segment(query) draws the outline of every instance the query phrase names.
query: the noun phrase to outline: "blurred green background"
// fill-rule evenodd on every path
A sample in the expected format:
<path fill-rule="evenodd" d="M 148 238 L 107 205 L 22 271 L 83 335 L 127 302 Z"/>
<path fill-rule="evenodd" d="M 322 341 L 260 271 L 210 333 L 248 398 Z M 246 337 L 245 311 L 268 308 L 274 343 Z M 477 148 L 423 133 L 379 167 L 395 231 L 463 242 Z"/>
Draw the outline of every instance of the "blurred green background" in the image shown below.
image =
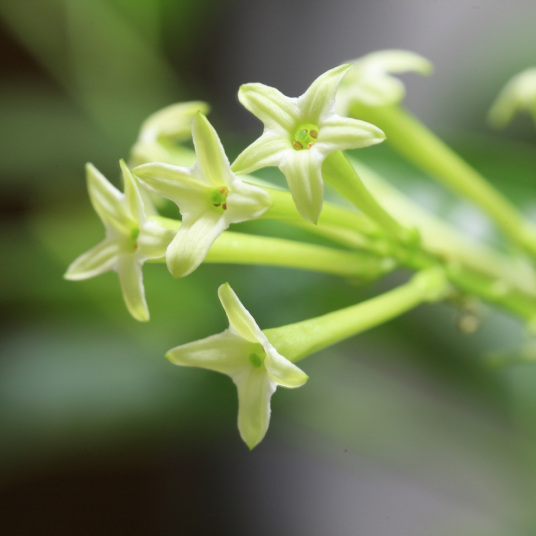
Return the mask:
<path fill-rule="evenodd" d="M 1 0 L 0 166 L 2 330 L 0 368 L 0 526 L 3 534 L 82 535 L 332 535 L 339 536 L 534 535 L 536 528 L 533 506 L 536 495 L 536 368 L 517 359 L 530 354 L 521 324 L 497 311 L 483 308 L 481 330 L 468 337 L 455 328 L 460 313 L 445 306 L 425 307 L 302 362 L 311 380 L 298 391 L 278 390 L 272 402 L 272 420 L 266 440 L 250 454 L 236 431 L 236 393 L 229 378 L 200 370 L 172 367 L 163 357 L 168 348 L 224 330 L 227 321 L 215 294 L 219 284 L 228 280 L 263 329 L 324 313 L 366 298 L 404 281 L 408 274 L 398 274 L 365 288 L 331 277 L 276 268 L 205 265 L 185 279 L 173 281 L 163 265 L 147 265 L 143 272 L 152 322 L 141 325 L 127 315 L 114 273 L 76 284 L 61 279 L 69 262 L 101 239 L 103 230 L 87 199 L 83 169 L 88 160 L 118 184 L 118 159 L 127 156 L 143 119 L 161 107 L 182 100 L 206 100 L 213 108 L 210 116 L 232 158 L 261 131 L 259 123 L 237 104 L 236 91 L 240 83 L 258 81 L 276 86 L 289 95 L 300 95 L 314 78 L 329 67 L 379 48 L 409 48 L 433 60 L 438 72 L 428 80 L 407 77 L 409 106 L 531 215 L 535 216 L 536 136 L 528 118 L 520 117 L 503 133 L 489 132 L 484 123 L 485 112 L 505 80 L 534 61 L 536 8 L 532 2 L 420 1 L 248 2 L 244 0 Z M 496 240 L 485 220 L 466 203 L 459 202 L 381 146 L 356 153 L 420 203 L 482 239 Z M 285 228 L 252 223 L 248 230 L 285 235 Z M 502 355 L 509 365 L 496 370 L 487 365 L 489 355 Z"/>

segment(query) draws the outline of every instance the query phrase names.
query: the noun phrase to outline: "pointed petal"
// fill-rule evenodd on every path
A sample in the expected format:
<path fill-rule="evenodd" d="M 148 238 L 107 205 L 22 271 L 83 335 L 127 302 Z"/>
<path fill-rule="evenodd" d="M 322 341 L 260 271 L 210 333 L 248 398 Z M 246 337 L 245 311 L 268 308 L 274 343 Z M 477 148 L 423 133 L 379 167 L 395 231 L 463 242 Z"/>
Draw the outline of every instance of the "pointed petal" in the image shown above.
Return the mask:
<path fill-rule="evenodd" d="M 147 220 L 143 225 L 140 231 L 137 242 L 139 255 L 143 260 L 150 259 L 157 259 L 165 256 L 167 248 L 175 236 L 177 231 L 170 230 L 162 227 L 155 222 Z"/>
<path fill-rule="evenodd" d="M 125 303 L 131 315 L 138 321 L 149 321 L 149 311 L 146 303 L 142 275 L 142 265 L 135 253 L 130 253 L 121 255 L 119 260 L 118 273 L 121 289 Z"/>
<path fill-rule="evenodd" d="M 311 150 L 295 151 L 280 167 L 286 178 L 295 204 L 298 211 L 306 220 L 316 223 L 321 212 L 323 203 L 323 182 L 321 174 L 321 166 L 324 156 L 313 147 Z"/>
<path fill-rule="evenodd" d="M 501 91 L 491 108 L 488 114 L 488 121 L 495 127 L 503 127 L 510 122 L 517 112 L 525 110 L 533 114 L 536 122 L 536 68 L 531 68 L 523 71 L 512 78 Z"/>
<path fill-rule="evenodd" d="M 258 83 L 249 83 L 241 86 L 238 93 L 238 98 L 242 105 L 263 122 L 266 127 L 275 129 L 280 132 L 293 130 L 296 126 L 297 122 L 299 118 L 297 104 L 297 99 L 287 97 L 280 92 L 275 88 Z"/>
<path fill-rule="evenodd" d="M 215 130 L 206 117 L 202 113 L 198 112 L 195 116 L 192 122 L 192 133 L 197 159 L 196 167 L 202 176 L 215 187 L 219 187 L 223 185 L 228 185 L 233 176 L 230 170 L 230 165 L 220 140 Z"/>
<path fill-rule="evenodd" d="M 227 209 L 224 213 L 224 217 L 227 224 L 242 222 L 259 218 L 271 205 L 271 197 L 267 191 L 257 186 L 252 185 L 240 180 L 235 179 L 230 186 L 231 191 L 227 198 Z"/>
<path fill-rule="evenodd" d="M 335 114 L 322 123 L 315 148 L 326 156 L 335 151 L 342 150 L 367 147 L 384 141 L 386 136 L 382 130 L 375 126 L 367 122 L 355 119 L 340 117 Z"/>
<path fill-rule="evenodd" d="M 167 352 L 166 357 L 173 363 L 179 365 L 197 367 L 212 370 L 232 376 L 249 365 L 248 360 L 248 352 L 252 344 L 228 330 L 223 332 L 200 340 L 175 347 Z"/>
<path fill-rule="evenodd" d="M 212 188 L 213 187 L 198 178 L 193 176 L 190 168 L 180 167 L 162 163 L 148 163 L 134 168 L 133 172 L 143 184 L 159 195 L 171 200 L 178 205 L 183 217 L 188 214 L 196 216 L 201 212 L 206 209 Z"/>
<path fill-rule="evenodd" d="M 394 73 L 415 72 L 425 75 L 432 73 L 433 65 L 428 60 L 421 56 L 412 52 L 403 50 L 385 50 L 369 54 L 355 61 L 353 71 L 343 80 L 337 99 L 337 108 L 345 113 L 352 102 L 362 102 L 369 106 L 385 106 L 401 102 L 405 95 L 405 86 L 401 81 L 390 75 Z"/>
<path fill-rule="evenodd" d="M 260 342 L 261 344 L 267 340 L 250 313 L 247 310 L 240 301 L 237 296 L 228 283 L 224 283 L 218 288 L 218 296 L 229 320 L 231 330 L 246 340 L 253 343 Z"/>
<path fill-rule="evenodd" d="M 131 215 L 127 213 L 124 200 L 124 195 L 111 184 L 91 163 L 86 164 L 86 175 L 89 194 L 92 205 L 107 229 L 112 228 L 122 234 L 129 234 Z"/>
<path fill-rule="evenodd" d="M 255 368 L 250 367 L 233 376 L 233 380 L 237 388 L 238 396 L 238 426 L 241 437 L 251 450 L 264 438 L 268 428 L 271 410 L 270 405 L 270 399 L 276 388 L 276 387 L 269 379 L 263 367 Z"/>
<path fill-rule="evenodd" d="M 358 80 L 350 89 L 348 96 L 348 102 L 357 101 L 361 102 L 369 106 L 386 106 L 398 103 L 404 99 L 406 91 L 404 83 L 398 79 L 389 75 L 379 74 L 373 74 Z"/>
<path fill-rule="evenodd" d="M 212 244 L 221 233 L 227 228 L 227 224 L 224 219 L 222 214 L 214 210 L 208 210 L 191 223 L 184 220 L 179 230 L 167 250 L 166 256 L 168 269 L 175 278 L 184 277 L 196 269 L 203 261 Z"/>
<path fill-rule="evenodd" d="M 318 123 L 326 116 L 333 113 L 335 94 L 342 78 L 345 74 L 353 65 L 347 64 L 339 66 L 328 71 L 316 79 L 311 85 L 303 96 L 299 98 L 300 114 L 301 118 L 304 122 L 309 121 L 314 123 Z"/>
<path fill-rule="evenodd" d="M 355 62 L 356 71 L 361 71 L 391 73 L 416 72 L 425 75 L 431 73 L 433 69 L 433 64 L 428 60 L 422 56 L 410 51 L 393 49 L 374 52 L 364 56 Z"/>
<path fill-rule="evenodd" d="M 199 111 L 205 114 L 209 112 L 209 105 L 201 101 L 190 101 L 192 102 L 177 103 L 166 107 L 152 114 L 142 125 L 140 131 L 139 140 L 144 143 L 150 143 L 154 142 L 161 137 L 171 138 L 180 141 L 190 138 L 192 117 Z"/>
<path fill-rule="evenodd" d="M 307 381 L 308 377 L 302 370 L 277 352 L 274 347 L 268 343 L 269 347 L 265 347 L 266 355 L 264 363 L 267 373 L 271 381 L 278 385 L 290 388 L 294 388 L 302 386 Z"/>
<path fill-rule="evenodd" d="M 64 276 L 67 280 L 81 280 L 94 277 L 108 271 L 116 269 L 120 250 L 120 244 L 115 240 L 104 240 L 77 258 L 68 268 Z"/>
<path fill-rule="evenodd" d="M 124 186 L 124 194 L 127 207 L 132 217 L 141 220 L 145 219 L 145 214 L 143 208 L 143 204 L 138 186 L 126 163 L 121 158 L 120 162 L 120 166 L 122 174 Z"/>
<path fill-rule="evenodd" d="M 262 136 L 246 148 L 236 159 L 231 166 L 232 170 L 238 173 L 247 173 L 265 167 L 274 166 L 278 166 L 283 158 L 286 151 L 293 151 L 288 134 L 283 134 L 270 130 L 265 130 Z"/>

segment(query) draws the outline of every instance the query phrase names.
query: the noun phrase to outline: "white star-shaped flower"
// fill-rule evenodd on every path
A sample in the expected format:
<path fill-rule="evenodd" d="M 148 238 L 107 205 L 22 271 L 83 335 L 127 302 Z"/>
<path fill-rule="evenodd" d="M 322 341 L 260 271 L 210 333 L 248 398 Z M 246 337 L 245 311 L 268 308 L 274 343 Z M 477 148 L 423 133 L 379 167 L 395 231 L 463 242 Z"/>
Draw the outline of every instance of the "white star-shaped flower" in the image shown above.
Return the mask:
<path fill-rule="evenodd" d="M 395 104 L 402 101 L 406 93 L 404 83 L 391 74 L 414 72 L 424 75 L 430 74 L 433 69 L 432 63 L 425 58 L 410 51 L 393 49 L 374 52 L 361 57 L 353 62 L 354 67 L 343 80 L 337 93 L 336 108 L 341 114 L 347 114 L 349 106 L 355 102 L 370 106 L 386 106 Z"/>
<path fill-rule="evenodd" d="M 289 98 L 274 88 L 258 83 L 241 85 L 238 96 L 241 103 L 264 123 L 265 129 L 261 137 L 243 151 L 231 166 L 233 170 L 240 173 L 247 173 L 263 167 L 277 166 L 285 176 L 295 204 L 301 215 L 315 224 L 321 212 L 323 201 L 323 183 L 321 170 L 324 159 L 335 151 L 369 146 L 384 141 L 385 135 L 380 129 L 366 122 L 340 116 L 335 113 L 335 94 L 340 81 L 351 65 L 342 65 L 325 73 L 315 80 L 302 97 Z"/>
<path fill-rule="evenodd" d="M 219 287 L 218 294 L 230 323 L 229 328 L 222 333 L 197 341 L 179 346 L 169 351 L 166 356 L 171 362 L 178 365 L 200 367 L 229 375 L 235 384 L 238 392 L 238 426 L 241 437 L 251 450 L 265 437 L 269 423 L 270 415 L 270 399 L 278 386 L 293 388 L 301 386 L 307 381 L 308 377 L 303 371 L 277 352 L 260 329 L 251 315 L 242 304 L 227 282 Z"/>
<path fill-rule="evenodd" d="M 161 227 L 147 218 L 138 187 L 125 163 L 121 160 L 120 164 L 124 183 L 124 193 L 119 192 L 92 164 L 87 164 L 86 171 L 89 194 L 93 206 L 105 227 L 106 235 L 104 240 L 75 260 L 69 267 L 64 277 L 70 280 L 81 280 L 93 277 L 108 271 L 117 271 L 124 300 L 129 311 L 138 321 L 149 321 L 149 314 L 145 298 L 142 276 L 142 265 L 146 260 L 162 258 L 175 232 Z"/>
<path fill-rule="evenodd" d="M 261 188 L 247 183 L 237 178 L 232 171 L 217 133 L 204 115 L 198 111 L 192 122 L 192 135 L 197 157 L 195 165 L 189 168 L 162 163 L 148 163 L 137 167 L 132 171 L 140 180 L 142 184 L 155 193 L 169 199 L 178 205 L 182 216 L 182 225 L 167 250 L 166 257 L 169 270 L 174 277 L 181 277 L 189 274 L 201 264 L 212 244 L 220 234 L 232 224 L 258 218 L 270 207 L 271 201 L 269 194 Z"/>

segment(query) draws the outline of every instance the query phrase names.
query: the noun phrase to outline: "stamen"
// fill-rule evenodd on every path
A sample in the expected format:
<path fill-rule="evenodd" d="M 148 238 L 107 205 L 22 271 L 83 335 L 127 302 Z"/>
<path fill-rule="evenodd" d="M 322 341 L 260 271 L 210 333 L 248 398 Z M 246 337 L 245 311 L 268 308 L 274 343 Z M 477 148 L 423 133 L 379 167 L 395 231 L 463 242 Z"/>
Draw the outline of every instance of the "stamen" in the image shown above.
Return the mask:
<path fill-rule="evenodd" d="M 300 127 L 295 131 L 294 138 L 292 141 L 292 146 L 295 150 L 310 149 L 314 144 L 317 140 L 319 133 L 318 127 L 313 124 L 300 125 Z"/>
<path fill-rule="evenodd" d="M 255 368 L 258 368 L 262 366 L 264 361 L 264 356 L 262 357 L 255 353 L 251 353 L 249 356 L 249 359 L 252 364 Z"/>
<path fill-rule="evenodd" d="M 222 186 L 218 190 L 214 190 L 211 194 L 211 202 L 214 207 L 219 207 L 221 206 L 223 210 L 227 210 L 227 197 L 230 193 L 228 187 Z"/>
<path fill-rule="evenodd" d="M 137 228 L 132 229 L 130 236 L 131 238 L 131 242 L 133 250 L 137 250 L 138 249 L 138 245 L 137 240 L 139 236 L 140 232 L 140 229 L 136 227 Z"/>

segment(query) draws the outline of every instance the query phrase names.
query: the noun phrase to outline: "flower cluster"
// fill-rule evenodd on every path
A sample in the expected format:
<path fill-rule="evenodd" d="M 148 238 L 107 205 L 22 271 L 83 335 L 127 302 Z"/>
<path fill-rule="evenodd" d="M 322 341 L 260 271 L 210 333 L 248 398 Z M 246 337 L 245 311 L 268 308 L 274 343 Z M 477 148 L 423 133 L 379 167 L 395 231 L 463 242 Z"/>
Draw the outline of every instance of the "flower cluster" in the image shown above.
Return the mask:
<path fill-rule="evenodd" d="M 226 282 L 217 292 L 229 321 L 229 328 L 221 333 L 171 349 L 166 356 L 173 364 L 205 368 L 229 375 L 238 390 L 238 428 L 245 443 L 252 449 L 265 437 L 270 417 L 270 400 L 277 386 L 292 388 L 304 385 L 308 376 L 293 363 L 318 350 L 381 323 L 422 303 L 444 299 L 456 285 L 458 292 L 479 295 L 533 322 L 536 298 L 536 274 L 530 266 L 522 273 L 503 268 L 502 258 L 496 252 L 475 246 L 419 211 L 409 200 L 402 200 L 364 167 L 348 159 L 342 151 L 373 146 L 387 138 L 412 162 L 482 206 L 514 242 L 536 256 L 536 233 L 496 191 L 399 107 L 406 89 L 391 73 L 414 71 L 427 75 L 432 65 L 418 54 L 393 50 L 371 54 L 354 63 L 337 66 L 318 77 L 301 97 L 290 98 L 271 87 L 258 83 L 242 85 L 238 94 L 239 101 L 264 124 L 264 132 L 230 164 L 217 132 L 207 119 L 208 106 L 200 101 L 173 105 L 151 116 L 143 125 L 131 153 L 130 166 L 120 161 L 124 191 L 119 191 L 90 163 L 86 168 L 89 197 L 105 228 L 105 239 L 71 263 L 64 277 L 70 280 L 87 279 L 111 270 L 117 272 L 126 308 L 138 321 L 149 321 L 141 269 L 146 261 L 163 261 L 174 278 L 188 276 L 205 261 L 280 265 L 372 280 L 399 266 L 415 270 L 418 274 L 407 283 L 376 298 L 302 322 L 262 331 Z M 332 247 L 227 231 L 230 226 L 271 216 L 301 227 L 336 245 Z M 491 113 L 499 122 L 510 116 L 514 107 L 534 107 L 534 72 L 527 72 L 509 85 Z M 287 180 L 288 192 L 274 187 L 247 174 L 267 166 L 278 167 Z M 324 180 L 330 184 L 359 210 L 324 203 Z M 157 207 L 164 198 L 177 205 L 181 221 L 160 217 Z M 439 245 L 430 240 L 431 231 L 443 237 Z M 191 137 L 195 152 L 180 144 Z M 362 105 L 365 117 L 352 117 Z M 363 168 L 368 181 L 360 180 Z"/>
<path fill-rule="evenodd" d="M 340 116 L 335 111 L 335 95 L 340 82 L 351 66 L 342 64 L 320 76 L 300 98 L 288 98 L 274 88 L 259 84 L 245 84 L 239 91 L 239 101 L 263 122 L 265 129 L 261 137 L 242 152 L 231 166 L 216 131 L 205 116 L 208 108 L 202 101 L 173 105 L 151 116 L 143 125 L 131 155 L 132 169 L 121 163 L 125 193 L 118 192 L 91 164 L 86 167 L 90 198 L 106 229 L 106 238 L 72 263 L 64 277 L 74 280 L 92 277 L 110 270 L 117 270 L 126 307 L 137 320 L 148 321 L 149 314 L 145 298 L 141 272 L 144 261 L 164 258 L 171 274 L 176 278 L 187 276 L 201 264 L 216 240 L 230 225 L 262 217 L 273 203 L 269 191 L 239 176 L 266 166 L 277 166 L 286 177 L 292 198 L 299 214 L 312 223 L 317 223 L 323 204 L 322 163 L 332 152 L 369 146 L 381 142 L 385 137 L 380 129 L 367 122 Z M 264 437 L 269 421 L 271 396 L 277 386 L 294 387 L 302 385 L 308 376 L 275 350 L 228 285 L 221 285 L 219 294 L 231 326 L 225 333 L 170 350 L 168 357 L 173 363 L 208 368 L 229 374 L 237 386 L 239 401 L 239 430 L 244 441 L 252 448 Z M 158 216 L 151 199 L 169 199 L 180 209 L 181 221 L 171 226 Z M 196 159 L 192 166 L 179 165 L 181 160 L 188 161 L 187 153 L 178 145 L 188 137 L 190 123 Z"/>

